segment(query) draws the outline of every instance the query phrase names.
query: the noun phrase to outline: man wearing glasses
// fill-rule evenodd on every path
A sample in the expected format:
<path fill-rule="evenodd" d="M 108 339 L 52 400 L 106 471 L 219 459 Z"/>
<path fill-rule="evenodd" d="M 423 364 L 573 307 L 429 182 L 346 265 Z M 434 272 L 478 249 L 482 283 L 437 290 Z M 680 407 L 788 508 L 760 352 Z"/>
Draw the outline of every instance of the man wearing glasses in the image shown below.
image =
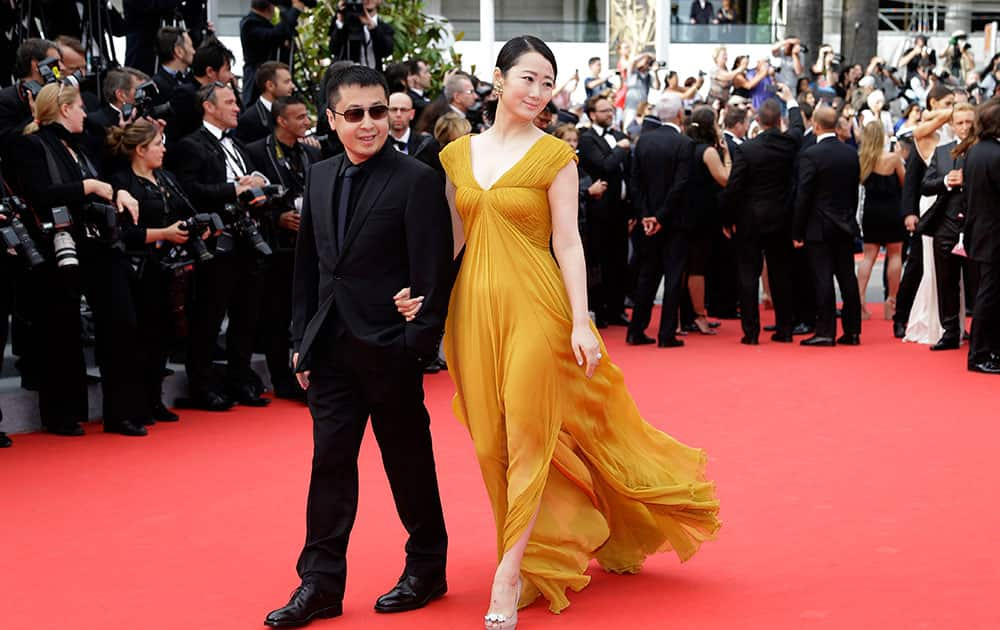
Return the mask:
<path fill-rule="evenodd" d="M 387 613 L 417 609 L 446 593 L 445 564 L 447 541 L 436 476 L 427 411 L 424 405 L 422 364 L 434 358 L 444 322 L 450 289 L 453 246 L 449 208 L 439 179 L 429 167 L 402 155 L 389 142 L 389 91 L 383 75 L 365 66 L 353 66 L 334 73 L 328 85 L 328 121 L 344 146 L 345 153 L 317 163 L 308 172 L 295 255 L 292 338 L 296 375 L 306 394 L 313 421 L 314 451 L 307 505 L 307 535 L 297 566 L 301 583 L 285 606 L 268 614 L 264 623 L 272 627 L 296 626 L 341 614 L 346 578 L 346 549 L 358 506 L 358 453 L 369 415 L 400 519 L 409 534 L 404 571 L 396 587 L 376 600 L 375 611 Z M 404 324 L 391 297 L 408 285 L 425 298 L 418 316 Z"/>
<path fill-rule="evenodd" d="M 396 150 L 418 159 L 434 169 L 439 164 L 437 157 L 440 147 L 432 135 L 424 133 L 418 133 L 411 128 L 415 113 L 410 97 L 406 93 L 397 92 L 390 95 L 389 100 L 389 141 Z"/>

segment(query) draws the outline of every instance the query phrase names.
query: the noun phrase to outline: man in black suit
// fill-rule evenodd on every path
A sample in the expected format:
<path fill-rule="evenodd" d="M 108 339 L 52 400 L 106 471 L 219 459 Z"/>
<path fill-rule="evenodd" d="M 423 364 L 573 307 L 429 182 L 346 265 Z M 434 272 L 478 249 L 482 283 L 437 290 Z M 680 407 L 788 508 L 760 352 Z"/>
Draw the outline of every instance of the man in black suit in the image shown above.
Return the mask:
<path fill-rule="evenodd" d="M 712 238 L 708 273 L 706 275 L 706 306 L 710 316 L 729 319 L 739 318 L 739 301 L 740 287 L 737 250 L 733 238 L 727 238 L 720 229 Z M 745 142 L 749 124 L 748 109 L 733 106 L 726 108 L 723 117 L 723 138 L 726 143 L 728 152 L 735 164 L 735 156 L 741 145 Z M 725 201 L 724 194 L 720 196 L 720 201 Z"/>
<path fill-rule="evenodd" d="M 269 61 L 260 65 L 256 72 L 257 91 L 260 95 L 255 102 L 241 113 L 235 135 L 243 142 L 248 144 L 264 138 L 269 135 L 274 127 L 274 120 L 271 114 L 272 105 L 277 98 L 289 96 L 296 90 L 288 65 L 274 61 Z"/>
<path fill-rule="evenodd" d="M 904 243 L 906 256 L 897 296 L 896 308 L 893 317 L 893 333 L 895 338 L 901 339 L 905 337 L 906 329 L 913 303 L 923 275 L 922 236 L 916 232 L 920 214 L 919 204 L 922 184 L 928 165 L 921 156 L 911 134 L 906 141 L 910 147 L 909 154 L 905 161 L 905 173 L 901 196 L 901 212 L 907 232 L 908 243 Z"/>
<path fill-rule="evenodd" d="M 800 159 L 793 230 L 794 248 L 806 247 L 816 286 L 817 317 L 815 335 L 800 342 L 806 346 L 860 345 L 861 309 L 853 255 L 854 241 L 861 236 L 856 219 L 860 167 L 857 152 L 838 140 L 836 133 L 838 114 L 833 108 L 824 106 L 814 112 L 813 121 L 817 139 L 816 145 L 802 152 Z M 843 297 L 842 324 L 844 333 L 836 342 L 836 307 L 833 280 L 835 276 Z"/>
<path fill-rule="evenodd" d="M 291 0 L 291 6 L 281 10 L 278 24 L 272 23 L 275 7 L 270 0 L 251 0 L 251 11 L 240 20 L 240 38 L 244 56 L 243 81 L 243 107 L 248 110 L 254 101 L 262 92 L 255 77 L 258 68 L 265 62 L 278 60 L 281 52 L 288 49 L 295 37 L 298 17 L 307 7 L 299 0 Z"/>
<path fill-rule="evenodd" d="M 258 345 L 265 354 L 275 395 L 280 398 L 304 399 L 304 394 L 292 373 L 289 360 L 292 307 L 291 296 L 293 253 L 299 225 L 306 173 L 311 165 L 321 161 L 320 150 L 302 142 L 312 125 L 312 120 L 304 101 L 294 94 L 277 98 L 272 104 L 268 115 L 274 117 L 274 132 L 246 147 L 251 161 L 270 182 L 285 187 L 288 191 L 284 204 L 277 204 L 272 208 L 270 220 L 263 225 L 261 230 L 274 252 L 266 261 L 261 280 L 261 299 L 257 331 Z"/>
<path fill-rule="evenodd" d="M 199 89 L 198 98 L 204 113 L 202 127 L 183 139 L 168 152 L 169 164 L 193 204 L 202 212 L 218 212 L 228 227 L 220 238 L 230 234 L 235 241 L 232 252 L 226 253 L 217 252 L 212 260 L 199 263 L 195 272 L 193 298 L 188 306 L 190 325 L 186 366 L 190 399 L 178 401 L 178 405 L 217 411 L 226 411 L 236 402 L 250 406 L 264 406 L 271 401 L 261 398 L 253 385 L 250 365 L 259 301 L 258 295 L 260 274 L 258 254 L 246 238 L 238 235 L 232 227 L 244 210 L 226 211 L 225 204 L 237 204 L 240 193 L 266 184 L 262 177 L 254 174 L 254 165 L 242 144 L 225 132 L 235 128 L 239 109 L 233 89 L 220 83 L 212 83 Z M 215 381 L 212 364 L 220 327 L 227 312 L 229 317 L 226 341 L 227 368 L 224 385 Z"/>
<path fill-rule="evenodd" d="M 441 169 L 438 157 L 440 146 L 432 135 L 424 133 L 417 133 L 411 128 L 415 113 L 409 95 L 398 91 L 389 96 L 389 141 L 396 150 L 415 158 L 437 170 Z"/>
<path fill-rule="evenodd" d="M 26 40 L 18 47 L 13 69 L 16 80 L 14 84 L 0 90 L 0 161 L 9 180 L 13 181 L 10 151 L 25 127 L 32 121 L 33 115 L 27 96 L 27 89 L 23 84 L 29 80 L 42 84 L 44 80 L 39 71 L 38 64 L 48 58 L 53 57 L 58 59 L 60 55 L 56 43 L 43 39 L 31 38 Z"/>
<path fill-rule="evenodd" d="M 793 249 L 791 253 L 793 314 L 795 325 L 793 329 L 793 335 L 801 335 L 813 333 L 816 319 L 815 289 L 806 249 Z M 814 108 L 807 103 L 799 103 L 799 107 L 806 130 L 802 138 L 799 152 L 805 151 L 816 144 L 816 134 L 813 127 L 812 120 Z M 796 170 L 792 182 L 798 182 L 798 160 L 796 160 Z M 794 191 L 789 199 L 794 201 Z"/>
<path fill-rule="evenodd" d="M 175 17 L 179 0 L 124 0 L 123 5 L 126 34 L 125 65 L 138 69 L 150 75 L 156 70 L 157 60 L 157 48 L 158 30 L 164 22 L 172 22 Z M 170 57 L 160 54 L 159 61 L 161 65 Z"/>
<path fill-rule="evenodd" d="M 234 58 L 232 52 L 216 39 L 208 39 L 195 51 L 191 66 L 191 79 L 179 82 L 171 95 L 172 117 L 168 122 L 165 132 L 168 140 L 174 142 L 200 129 L 202 125 L 202 112 L 197 93 L 202 88 L 217 82 L 229 86 L 233 83 L 232 65 Z"/>
<path fill-rule="evenodd" d="M 692 0 L 690 12 L 690 23 L 705 25 L 718 23 L 712 3 L 707 0 Z"/>
<path fill-rule="evenodd" d="M 586 102 L 585 111 L 591 122 L 591 127 L 582 130 L 579 135 L 578 153 L 580 158 L 580 166 L 595 182 L 599 180 L 607 183 L 607 189 L 600 198 L 589 200 L 587 221 L 587 257 L 598 270 L 599 280 L 590 295 L 590 309 L 595 313 L 596 325 L 601 328 L 611 325 L 628 326 L 629 321 L 623 312 L 627 283 L 629 220 L 633 218 L 631 208 L 627 200 L 626 185 L 630 172 L 630 141 L 626 135 L 612 127 L 615 111 L 612 101 L 596 95 Z"/>
<path fill-rule="evenodd" d="M 966 155 L 952 156 L 956 147 L 970 135 L 975 118 L 975 108 L 967 103 L 955 106 L 950 125 L 958 139 L 937 147 L 922 181 L 921 194 L 936 197 L 935 202 L 920 218 L 915 232 L 933 237 L 934 274 L 937 290 L 938 311 L 944 334 L 930 350 L 944 350 L 959 349 L 964 328 L 961 307 L 961 280 L 964 272 L 967 295 L 974 296 L 976 283 L 971 263 L 967 258 L 952 253 L 962 231 L 966 213 L 962 171 Z"/>
<path fill-rule="evenodd" d="M 683 104 L 678 94 L 667 92 L 656 106 L 655 113 L 664 125 L 640 136 L 632 161 L 633 189 L 637 190 L 645 237 L 641 246 L 643 261 L 636 289 L 635 304 L 626 340 L 629 345 L 644 345 L 654 342 L 644 333 L 651 320 L 651 311 L 661 277 L 665 280 L 661 316 L 657 342 L 659 347 L 677 347 L 685 345 L 676 336 L 682 280 L 689 247 L 690 231 L 694 228 L 696 211 L 687 204 L 687 188 L 693 161 L 695 143 L 680 131 L 683 118 Z"/>
<path fill-rule="evenodd" d="M 358 453 L 369 415 L 400 517 L 408 533 L 406 566 L 397 586 L 376 601 L 377 612 L 398 612 L 420 608 L 446 592 L 445 570 L 447 539 L 438 491 L 427 412 L 424 406 L 421 363 L 434 357 L 446 314 L 450 285 L 453 247 L 449 209 L 442 187 L 426 185 L 437 179 L 429 167 L 401 155 L 388 144 L 388 86 L 380 73 L 363 66 L 353 66 L 334 75 L 329 86 L 328 120 L 343 142 L 345 153 L 314 165 L 309 171 L 295 256 L 293 307 L 293 359 L 313 417 L 314 453 L 307 509 L 307 536 L 297 567 L 302 582 L 285 606 L 268 614 L 265 624 L 275 627 L 302 625 L 314 619 L 340 616 L 346 580 L 346 552 L 358 502 Z M 392 297 L 405 286 L 426 298 L 416 319 L 403 323 Z"/>
<path fill-rule="evenodd" d="M 174 92 L 181 84 L 190 82 L 187 73 L 194 59 L 196 49 L 188 32 L 175 26 L 164 26 L 157 32 L 156 43 L 160 64 L 152 78 L 157 87 L 157 104 L 165 103 L 171 101 Z"/>
<path fill-rule="evenodd" d="M 363 9 L 360 14 L 345 14 L 342 10 L 344 2 L 340 0 L 340 8 L 329 28 L 330 54 L 336 60 L 349 60 L 381 72 L 383 68 L 383 59 L 392 54 L 394 43 L 394 29 L 387 23 L 378 17 L 378 8 L 382 0 L 363 0 Z"/>
<path fill-rule="evenodd" d="M 742 144 L 734 154 L 732 170 L 727 187 L 723 194 L 723 207 L 727 217 L 726 222 L 736 240 L 741 292 L 740 296 L 743 337 L 740 343 L 757 346 L 760 329 L 759 300 L 759 284 L 765 255 L 776 319 L 776 331 L 772 336 L 773 342 L 792 343 L 793 324 L 792 245 L 790 241 L 791 201 L 795 163 L 804 132 L 804 124 L 798 105 L 787 86 L 780 84 L 778 94 L 788 107 L 789 127 L 787 132 L 781 132 L 782 106 L 773 98 L 762 103 L 757 115 L 758 124 L 763 131 L 753 139 Z"/>
<path fill-rule="evenodd" d="M 979 108 L 977 126 L 979 142 L 968 151 L 963 176 L 967 213 L 965 228 L 967 254 L 978 266 L 979 282 L 974 311 L 968 362 L 969 370 L 1000 375 L 1000 203 L 1000 113 L 1000 99 L 995 97 Z"/>
<path fill-rule="evenodd" d="M 408 71 L 407 78 L 407 94 L 411 99 L 414 111 L 414 120 L 418 120 L 424 109 L 431 101 L 427 95 L 427 90 L 429 90 L 432 84 L 432 76 L 428 65 L 425 61 L 418 59 L 414 59 L 407 62 Z"/>

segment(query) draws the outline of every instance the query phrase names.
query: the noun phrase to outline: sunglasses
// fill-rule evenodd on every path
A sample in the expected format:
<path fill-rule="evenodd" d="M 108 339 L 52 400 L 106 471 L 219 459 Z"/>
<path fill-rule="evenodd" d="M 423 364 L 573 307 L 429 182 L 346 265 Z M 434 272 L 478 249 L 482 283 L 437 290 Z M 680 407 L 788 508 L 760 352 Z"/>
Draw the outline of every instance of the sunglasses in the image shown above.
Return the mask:
<path fill-rule="evenodd" d="M 361 122 L 364 118 L 366 111 L 372 120 L 380 120 L 386 118 L 389 112 L 389 106 L 381 104 L 375 105 L 366 109 L 360 107 L 347 109 L 343 112 L 338 112 L 330 107 L 329 109 L 333 114 L 342 116 L 346 122 L 353 123 Z"/>
<path fill-rule="evenodd" d="M 203 103 L 207 101 L 214 101 L 214 95 L 216 90 L 222 88 L 230 88 L 231 86 L 218 81 L 214 81 L 208 85 L 208 89 L 204 92 L 202 102 Z"/>

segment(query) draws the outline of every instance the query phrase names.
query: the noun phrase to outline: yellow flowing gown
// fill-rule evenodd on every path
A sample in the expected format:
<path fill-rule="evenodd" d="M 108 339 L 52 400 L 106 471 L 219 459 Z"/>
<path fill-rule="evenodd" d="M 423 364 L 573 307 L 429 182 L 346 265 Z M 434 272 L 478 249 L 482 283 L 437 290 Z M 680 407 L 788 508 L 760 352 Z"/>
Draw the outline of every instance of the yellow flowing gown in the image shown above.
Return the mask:
<path fill-rule="evenodd" d="M 580 591 L 591 579 L 584 574 L 592 557 L 606 570 L 618 573 L 637 573 L 647 555 L 673 549 L 683 562 L 720 528 L 714 485 L 704 478 L 705 452 L 682 444 L 644 421 L 625 386 L 621 371 L 611 363 L 602 340 L 603 361 L 588 381 L 571 348 L 572 313 L 561 275 L 550 252 L 551 218 L 547 194 L 555 175 L 576 156 L 566 143 L 549 135 L 541 138 L 492 187 L 483 191 L 471 172 L 470 135 L 448 144 L 439 157 L 456 191 L 456 206 L 464 224 L 466 251 L 451 297 L 444 342 L 449 369 L 458 391 L 453 402 L 456 417 L 469 428 L 495 517 L 499 558 L 522 536 L 537 509 L 538 518 L 524 556 L 522 608 L 543 595 L 554 613 L 569 605 L 565 589 Z"/>

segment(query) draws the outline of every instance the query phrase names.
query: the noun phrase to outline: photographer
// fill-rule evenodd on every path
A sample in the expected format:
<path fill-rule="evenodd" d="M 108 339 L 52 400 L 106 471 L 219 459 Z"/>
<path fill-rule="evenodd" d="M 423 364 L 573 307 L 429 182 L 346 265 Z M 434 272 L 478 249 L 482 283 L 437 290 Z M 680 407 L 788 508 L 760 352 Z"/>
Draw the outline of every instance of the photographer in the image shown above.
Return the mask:
<path fill-rule="evenodd" d="M 128 165 L 111 175 L 111 183 L 117 188 L 129 191 L 139 202 L 139 219 L 137 223 L 128 215 L 123 215 L 123 237 L 138 272 L 117 297 L 133 315 L 135 329 L 117 331 L 115 342 L 128 348 L 131 355 L 130 367 L 133 382 L 126 393 L 135 415 L 146 423 L 178 421 L 178 416 L 166 408 L 161 399 L 163 373 L 173 326 L 171 314 L 179 310 L 170 300 L 173 288 L 172 284 L 175 280 L 183 284 L 186 274 L 184 263 L 190 249 L 174 259 L 168 257 L 191 238 L 201 239 L 201 234 L 190 235 L 181 219 L 190 217 L 194 212 L 174 176 L 162 168 L 165 151 L 163 134 L 156 124 L 146 119 L 140 119 L 125 126 L 112 128 L 108 135 L 108 146 L 113 154 L 128 160 Z M 179 264 L 168 265 L 175 259 Z"/>
<path fill-rule="evenodd" d="M 961 84 L 965 83 L 966 76 L 974 70 L 975 63 L 971 45 L 967 40 L 967 34 L 963 31 L 955 31 L 949 40 L 948 48 L 944 52 L 946 67 L 952 77 L 955 77 Z"/>
<path fill-rule="evenodd" d="M 775 44 L 772 50 L 772 55 L 777 61 L 776 80 L 790 87 L 794 87 L 798 78 L 805 75 L 805 65 L 803 59 L 804 54 L 808 52 L 807 48 L 802 45 L 799 37 L 789 37 Z"/>
<path fill-rule="evenodd" d="M 153 78 L 158 90 L 158 104 L 169 102 L 178 86 L 191 82 L 186 73 L 194 60 L 195 48 L 189 33 L 182 29 L 172 26 L 165 26 L 156 33 L 157 49 L 160 61 L 160 65 Z"/>
<path fill-rule="evenodd" d="M 157 31 L 163 23 L 173 21 L 180 0 L 124 0 L 124 12 L 126 35 L 125 65 L 150 74 L 155 71 L 157 62 L 156 51 Z M 165 59 L 161 54 L 159 60 L 160 64 L 164 63 Z"/>
<path fill-rule="evenodd" d="M 212 38 L 207 40 L 196 50 L 191 64 L 192 80 L 178 84 L 171 97 L 170 102 L 173 110 L 172 119 L 168 122 L 166 130 L 168 143 L 177 141 L 200 129 L 202 121 L 202 113 L 197 94 L 200 88 L 215 83 L 221 83 L 236 91 L 232 86 L 233 79 L 232 66 L 234 59 L 232 52 L 216 39 Z"/>
<path fill-rule="evenodd" d="M 103 94 L 106 101 L 95 111 L 91 111 L 88 115 L 87 123 L 88 127 L 92 125 L 102 130 L 101 136 L 103 140 L 106 135 L 106 130 L 131 122 L 134 115 L 136 88 L 150 79 L 148 75 L 136 69 L 126 67 L 108 71 L 103 84 Z"/>
<path fill-rule="evenodd" d="M 260 94 L 259 98 L 240 115 L 238 126 L 235 133 L 238 138 L 245 143 L 250 143 L 264 138 L 271 133 L 274 126 L 274 119 L 271 112 L 274 103 L 276 99 L 289 96 L 296 90 L 289 68 L 286 64 L 274 61 L 269 61 L 262 64 L 258 69 L 256 75 L 256 91 Z"/>
<path fill-rule="evenodd" d="M 80 140 L 86 114 L 78 89 L 69 84 L 53 83 L 42 87 L 35 102 L 35 118 L 14 147 L 18 157 L 14 165 L 20 191 L 33 208 L 34 220 L 26 222 L 46 261 L 33 270 L 28 299 L 31 307 L 32 337 L 46 365 L 39 372 L 39 408 L 43 426 L 52 433 L 69 436 L 83 435 L 82 423 L 88 416 L 85 362 L 81 345 L 80 308 L 81 286 L 85 291 L 94 314 L 98 362 L 102 373 L 105 431 L 144 436 L 145 428 L 134 424 L 118 405 L 119 384 L 127 375 L 127 361 L 117 354 L 123 350 L 110 340 L 121 313 L 113 309 L 115 287 L 129 274 L 119 250 L 113 247 L 116 212 L 129 211 L 134 217 L 138 210 L 135 198 L 100 179 L 92 159 L 83 151 Z M 116 207 L 101 206 L 110 202 Z"/>
<path fill-rule="evenodd" d="M 350 60 L 382 72 L 383 58 L 391 55 L 394 44 L 394 31 L 392 27 L 378 18 L 377 10 L 382 0 L 340 0 L 336 18 L 331 24 L 329 33 L 330 37 L 330 54 L 336 60 Z"/>
<path fill-rule="evenodd" d="M 420 59 L 413 59 L 407 62 L 408 73 L 406 78 L 407 88 L 406 92 L 413 104 L 414 114 L 414 120 L 418 120 L 424 109 L 431 101 L 427 94 L 432 84 L 432 76 L 428 64 L 424 61 Z"/>
<path fill-rule="evenodd" d="M 276 25 L 272 23 L 275 7 L 269 0 L 251 0 L 251 11 L 240 21 L 240 38 L 244 56 L 243 83 L 243 105 L 245 109 L 250 107 L 254 100 L 261 92 L 255 79 L 256 71 L 264 62 L 279 60 L 279 51 L 290 46 L 290 41 L 295 38 L 297 21 L 300 13 L 305 11 L 306 7 L 301 0 L 291 0 L 291 7 L 281 9 L 280 20 Z"/>
<path fill-rule="evenodd" d="M 299 386 L 290 368 L 289 355 L 291 346 L 290 333 L 292 308 L 290 287 L 292 282 L 293 256 L 299 222 L 301 202 L 305 183 L 305 174 L 309 167 L 322 159 L 319 150 L 302 142 L 313 124 L 305 102 L 298 96 L 290 95 L 275 99 L 270 112 L 274 120 L 273 133 L 249 145 L 247 151 L 252 162 L 257 165 L 271 183 L 283 186 L 287 191 L 281 202 L 273 204 L 267 234 L 268 240 L 274 252 L 267 260 L 261 283 L 261 303 L 257 329 L 258 344 L 265 354 L 275 395 L 281 398 L 304 399 L 304 392 Z"/>
<path fill-rule="evenodd" d="M 937 65 L 937 61 L 936 52 L 928 46 L 926 35 L 921 34 L 916 36 L 913 47 L 904 51 L 898 65 L 906 68 L 906 75 L 905 79 L 906 83 L 910 84 L 920 68 L 922 68 L 932 71 Z"/>
<path fill-rule="evenodd" d="M 14 140 L 32 120 L 32 98 L 31 90 L 46 82 L 39 70 L 39 63 L 51 58 L 59 59 L 60 55 L 56 44 L 47 40 L 32 38 L 24 41 L 18 48 L 14 65 L 15 84 L 0 90 L 0 156 L 7 179 L 13 181 L 11 174 L 12 163 L 10 152 Z"/>
<path fill-rule="evenodd" d="M 221 214 L 226 224 L 226 232 L 211 241 L 217 250 L 214 259 L 197 266 L 194 277 L 194 289 L 188 313 L 190 325 L 186 368 L 188 377 L 190 398 L 182 403 L 188 406 L 211 411 L 226 411 L 236 402 L 251 406 L 264 406 L 271 401 L 261 398 L 253 385 L 250 363 L 259 302 L 259 247 L 252 234 L 238 230 L 252 220 L 243 208 L 227 209 L 227 204 L 236 204 L 241 193 L 268 184 L 263 178 L 254 174 L 253 163 L 240 142 L 224 133 L 237 127 L 239 109 L 235 94 L 230 86 L 216 82 L 202 86 L 198 92 L 198 102 L 203 112 L 203 125 L 170 149 L 168 163 L 192 203 L 200 212 Z M 228 311 L 229 321 L 226 340 L 227 369 L 225 383 L 216 383 L 213 374 L 213 358 L 221 325 Z M 218 251 L 223 243 L 232 244 L 232 251 L 225 253 Z"/>

